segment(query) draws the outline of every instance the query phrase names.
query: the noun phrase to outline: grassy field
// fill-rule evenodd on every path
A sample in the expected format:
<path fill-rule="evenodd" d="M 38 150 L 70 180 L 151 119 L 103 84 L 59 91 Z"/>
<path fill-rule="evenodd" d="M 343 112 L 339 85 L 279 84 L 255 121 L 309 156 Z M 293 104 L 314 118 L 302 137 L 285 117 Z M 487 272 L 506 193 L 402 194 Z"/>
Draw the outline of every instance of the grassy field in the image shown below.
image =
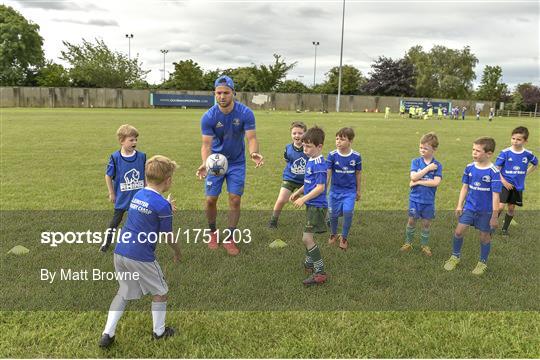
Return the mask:
<path fill-rule="evenodd" d="M 193 176 L 200 160 L 199 110 L 1 109 L 1 178 L 2 234 L 0 238 L 0 258 L 2 262 L 1 325 L 4 330 L 0 336 L 0 357 L 444 357 L 540 357 L 539 301 L 540 249 L 537 239 L 540 184 L 538 172 L 528 178 L 524 209 L 515 217 L 519 225 L 511 228 L 513 234 L 507 241 L 495 236 L 487 275 L 480 280 L 470 274 L 478 255 L 477 235 L 472 231 L 467 235 L 462 266 L 454 273 L 445 273 L 441 266 L 449 254 L 451 234 L 456 221 L 451 212 L 457 200 L 463 167 L 471 161 L 472 140 L 480 136 L 493 136 L 497 142 L 497 152 L 508 146 L 512 127 L 525 124 L 532 133 L 527 148 L 540 154 L 540 121 L 528 118 L 504 118 L 460 121 L 412 120 L 397 117 L 385 121 L 382 114 L 339 114 L 256 112 L 257 131 L 266 165 L 258 170 L 249 165 L 240 227 L 252 230 L 253 242 L 243 245 L 240 258 L 227 258 L 223 252 L 211 253 L 201 244 L 183 244 L 183 263 L 174 266 L 164 245 L 157 252 L 170 287 L 168 322 L 178 329 L 180 335 L 165 342 L 150 342 L 151 318 L 149 311 L 127 311 L 117 328 L 117 344 L 107 352 L 99 350 L 96 345 L 106 318 L 106 310 L 116 290 L 116 282 L 65 282 L 50 284 L 39 280 L 39 268 L 67 268 L 112 270 L 111 254 L 97 254 L 97 245 L 87 244 L 51 248 L 39 243 L 40 231 L 102 230 L 112 213 L 103 178 L 107 156 L 118 148 L 114 133 L 120 124 L 129 123 L 140 129 L 139 148 L 149 155 L 164 154 L 181 164 L 172 189 L 181 210 L 175 220 L 175 228 L 204 228 L 203 185 Z M 352 126 L 357 134 L 353 147 L 363 156 L 363 198 L 357 210 L 351 234 L 351 249 L 346 254 L 325 245 L 321 246 L 331 280 L 321 288 L 302 289 L 301 211 L 287 211 L 277 232 L 264 228 L 280 186 L 283 147 L 290 141 L 288 126 L 294 119 L 323 127 L 327 134 L 324 154 L 333 149 L 335 131 L 344 126 Z M 431 244 L 435 255 L 427 260 L 417 252 L 402 257 L 398 252 L 403 236 L 408 198 L 408 172 L 411 159 L 417 156 L 420 135 L 435 130 L 441 143 L 436 157 L 443 165 L 443 181 L 437 192 L 438 217 L 434 224 Z M 5 255 L 14 244 L 23 244 L 31 250 L 27 257 Z M 269 250 L 266 244 L 279 237 L 290 245 L 285 249 Z M 130 305 L 131 310 L 149 309 L 148 299 Z"/>

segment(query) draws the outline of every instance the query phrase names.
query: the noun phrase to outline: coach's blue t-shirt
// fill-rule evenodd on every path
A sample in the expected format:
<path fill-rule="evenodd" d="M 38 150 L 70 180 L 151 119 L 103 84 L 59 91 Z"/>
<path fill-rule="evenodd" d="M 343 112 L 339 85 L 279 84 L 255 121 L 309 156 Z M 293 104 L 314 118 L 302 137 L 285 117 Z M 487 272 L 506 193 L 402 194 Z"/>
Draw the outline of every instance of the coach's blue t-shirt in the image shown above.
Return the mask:
<path fill-rule="evenodd" d="M 139 191 L 133 198 L 129 208 L 126 222 L 120 233 L 119 240 L 115 248 L 115 253 L 126 257 L 135 260 L 147 262 L 151 262 L 155 260 L 155 249 L 160 233 L 172 232 L 172 208 L 170 203 L 160 194 L 156 191 L 147 187 Z M 166 237 L 162 237 L 163 242 Z"/>
<path fill-rule="evenodd" d="M 514 152 L 510 147 L 501 151 L 496 160 L 495 165 L 501 167 L 501 174 L 504 178 L 507 181 L 514 186 L 517 191 L 524 191 L 525 179 L 529 163 L 533 165 L 538 165 L 538 159 L 528 150 L 524 149 L 518 153 Z"/>
<path fill-rule="evenodd" d="M 323 156 L 321 155 L 318 157 L 309 159 L 306 165 L 306 171 L 304 179 L 304 195 L 306 195 L 310 192 L 319 184 L 324 184 L 324 191 L 319 195 L 317 197 L 306 202 L 306 206 L 307 205 L 319 208 L 327 208 L 328 206 L 326 195 L 327 169 L 327 164 Z"/>
<path fill-rule="evenodd" d="M 477 212 L 493 212 L 492 195 L 493 192 L 500 193 L 502 188 L 502 184 L 500 180 L 500 172 L 492 163 L 488 166 L 480 168 L 474 163 L 471 163 L 466 166 L 462 179 L 462 183 L 468 185 L 468 191 L 464 208 L 465 210 L 469 210 Z"/>
<path fill-rule="evenodd" d="M 245 131 L 251 130 L 255 130 L 255 118 L 252 110 L 239 102 L 235 102 L 233 110 L 228 114 L 224 114 L 219 108 L 217 104 L 212 107 L 202 116 L 201 123 L 202 135 L 213 136 L 212 147 L 212 153 L 219 153 L 224 155 L 227 159 L 229 164 L 245 163 Z"/>
<path fill-rule="evenodd" d="M 120 209 L 127 210 L 132 199 L 136 192 L 137 192 L 144 187 L 146 154 L 136 151 L 133 155 L 128 157 L 122 156 L 120 151 L 116 151 L 110 156 L 106 171 L 106 174 L 112 178 L 116 198 L 115 203 L 115 209 Z"/>
<path fill-rule="evenodd" d="M 431 187 L 420 185 L 418 185 L 411 188 L 410 197 L 410 201 L 412 201 L 423 204 L 435 204 L 435 199 L 436 191 L 437 187 Z M 430 171 L 423 176 L 420 180 L 432 180 L 436 177 L 442 177 L 442 167 L 441 163 L 434 159 L 427 165 L 422 157 L 418 157 L 411 161 L 411 165 L 410 172 L 419 172 L 432 163 L 434 163 L 437 165 L 437 169 L 433 171 Z"/>
<path fill-rule="evenodd" d="M 362 171 L 362 162 L 361 155 L 352 149 L 348 154 L 344 155 L 340 154 L 338 150 L 333 150 L 328 154 L 327 161 L 328 169 L 332 172 L 331 183 L 331 187 L 330 191 L 333 193 L 356 193 L 357 189 L 356 171 Z"/>
<path fill-rule="evenodd" d="M 291 143 L 286 146 L 284 154 L 284 158 L 286 162 L 286 165 L 283 172 L 283 180 L 290 181 L 301 184 L 304 182 L 304 178 L 306 165 L 308 158 L 303 152 L 303 147 L 297 148 Z"/>

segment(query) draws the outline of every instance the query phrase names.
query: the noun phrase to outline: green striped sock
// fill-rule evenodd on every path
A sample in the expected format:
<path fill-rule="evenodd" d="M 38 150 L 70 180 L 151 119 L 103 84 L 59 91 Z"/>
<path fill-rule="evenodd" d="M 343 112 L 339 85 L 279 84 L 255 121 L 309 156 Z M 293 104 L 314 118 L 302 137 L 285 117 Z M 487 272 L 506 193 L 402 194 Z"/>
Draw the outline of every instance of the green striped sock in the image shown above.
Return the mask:
<path fill-rule="evenodd" d="M 313 268 L 313 260 L 310 255 L 307 249 L 306 248 L 305 255 L 304 266 L 307 268 Z"/>
<path fill-rule="evenodd" d="M 408 225 L 406 227 L 406 243 L 411 244 L 413 240 L 415 234 L 416 228 L 417 227 L 412 227 Z"/>
<path fill-rule="evenodd" d="M 423 246 L 427 246 L 428 244 L 429 239 L 430 231 L 429 229 L 422 229 L 421 234 L 421 245 Z"/>
<path fill-rule="evenodd" d="M 316 244 L 314 247 L 308 250 L 309 256 L 311 257 L 315 271 L 315 273 L 324 273 L 324 264 L 321 255 L 319 247 Z"/>

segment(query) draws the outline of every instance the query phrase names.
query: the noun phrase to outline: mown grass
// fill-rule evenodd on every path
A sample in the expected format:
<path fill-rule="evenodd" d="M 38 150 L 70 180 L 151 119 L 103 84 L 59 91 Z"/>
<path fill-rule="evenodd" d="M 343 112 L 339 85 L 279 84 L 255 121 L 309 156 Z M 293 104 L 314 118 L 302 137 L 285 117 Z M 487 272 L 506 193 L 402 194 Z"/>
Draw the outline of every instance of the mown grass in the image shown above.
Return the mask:
<path fill-rule="evenodd" d="M 158 252 L 171 289 L 168 321 L 180 330 L 179 336 L 165 342 L 150 342 L 150 312 L 128 311 L 118 327 L 118 344 L 106 353 L 95 346 L 107 316 L 105 310 L 115 290 L 115 283 L 88 284 L 62 283 L 51 286 L 39 282 L 36 269 L 46 266 L 113 269 L 110 255 L 100 256 L 93 245 L 49 248 L 38 243 L 39 230 L 83 227 L 95 218 L 94 229 L 102 229 L 112 207 L 107 201 L 103 177 L 107 156 L 117 148 L 114 132 L 120 124 L 128 122 L 140 129 L 139 148 L 149 155 L 165 154 L 181 164 L 172 191 L 182 212 L 175 221 L 178 227 L 204 226 L 202 184 L 193 177 L 199 162 L 200 134 L 198 126 L 201 110 L 145 110 L 1 109 L 2 286 L 2 334 L 0 340 L 0 357 L 466 357 L 539 357 L 538 298 L 539 253 L 536 238 L 538 227 L 536 212 L 540 207 L 538 173 L 527 180 L 524 209 L 509 241 L 495 237 L 488 276 L 480 280 L 469 275 L 478 254 L 477 236 L 471 230 L 465 244 L 463 266 L 454 274 L 443 273 L 442 262 L 448 255 L 451 232 L 455 219 L 446 210 L 452 210 L 457 200 L 463 168 L 470 160 L 471 140 L 484 134 L 496 138 L 497 152 L 508 145 L 511 128 L 525 124 L 532 133 L 527 148 L 539 154 L 539 121 L 527 118 L 497 118 L 492 124 L 484 120 L 449 121 L 394 119 L 384 120 L 383 115 L 256 112 L 258 136 L 267 162 L 262 169 L 248 168 L 241 226 L 254 229 L 254 243 L 243 246 L 243 254 L 236 259 L 205 251 L 203 244 L 184 246 L 184 260 L 177 268 L 170 263 L 163 245 Z M 323 287 L 305 290 L 298 283 L 303 277 L 298 265 L 302 258 L 300 239 L 302 211 L 287 212 L 277 233 L 263 228 L 278 191 L 281 174 L 283 146 L 290 140 L 288 126 L 294 119 L 321 126 L 327 131 L 325 154 L 333 148 L 333 133 L 342 126 L 353 126 L 358 134 L 353 147 L 362 154 L 364 162 L 363 198 L 358 208 L 351 236 L 352 249 L 346 253 L 322 246 L 332 280 Z M 434 222 L 432 243 L 436 256 L 428 260 L 415 253 L 405 257 L 397 254 L 403 231 L 408 195 L 407 176 L 411 159 L 417 156 L 418 138 L 427 131 L 437 131 L 441 145 L 436 155 L 443 165 L 443 182 L 437 192 L 438 219 Z M 32 249 L 28 257 L 6 256 L 7 249 L 18 242 Z M 265 245 L 278 236 L 291 245 L 280 251 L 269 251 Z M 133 309 L 144 309 L 149 303 L 141 300 Z M 72 311 L 42 311 L 48 303 L 52 308 Z M 51 217 L 66 214 L 53 222 Z"/>

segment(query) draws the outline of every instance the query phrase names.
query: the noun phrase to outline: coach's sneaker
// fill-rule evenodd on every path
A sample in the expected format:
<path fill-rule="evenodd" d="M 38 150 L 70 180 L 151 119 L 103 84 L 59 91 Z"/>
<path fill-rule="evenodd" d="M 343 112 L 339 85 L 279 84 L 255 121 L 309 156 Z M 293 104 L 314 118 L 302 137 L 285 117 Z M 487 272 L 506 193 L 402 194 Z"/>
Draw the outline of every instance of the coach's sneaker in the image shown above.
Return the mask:
<path fill-rule="evenodd" d="M 457 256 L 453 255 L 445 262 L 444 267 L 445 270 L 450 271 L 454 270 L 457 266 L 459 264 L 460 260 Z"/>
<path fill-rule="evenodd" d="M 317 274 L 313 274 L 302 282 L 306 286 L 319 285 L 324 283 L 325 281 L 326 283 L 327 278 L 326 274 L 320 273 L 315 273 Z"/>
<path fill-rule="evenodd" d="M 339 248 L 345 251 L 347 250 L 348 246 L 348 240 L 341 235 L 339 235 Z"/>
<path fill-rule="evenodd" d="M 433 255 L 431 250 L 429 246 L 425 245 L 424 245 L 422 246 L 421 247 L 421 252 L 426 256 L 431 257 Z"/>
<path fill-rule="evenodd" d="M 336 243 L 338 236 L 334 234 L 331 234 L 328 240 L 328 244 L 330 245 L 334 245 Z"/>
<path fill-rule="evenodd" d="M 219 245 L 218 240 L 218 232 L 216 229 L 216 231 L 211 233 L 210 237 L 210 241 L 208 243 L 208 248 L 212 250 L 214 250 L 218 249 Z"/>
<path fill-rule="evenodd" d="M 171 337 L 175 334 L 175 332 L 174 328 L 170 327 L 165 327 L 165 328 L 164 332 L 160 335 L 158 336 L 154 331 L 153 334 L 153 339 L 156 340 L 162 339 L 166 338 Z"/>
<path fill-rule="evenodd" d="M 231 240 L 232 241 L 227 241 L 223 243 L 223 246 L 229 255 L 234 256 L 238 255 L 240 251 L 233 241 Z"/>
<path fill-rule="evenodd" d="M 476 275 L 480 275 L 484 274 L 487 268 L 487 265 L 484 263 L 480 261 L 479 261 L 474 269 L 472 270 L 472 274 Z"/>
<path fill-rule="evenodd" d="M 413 248 L 411 244 L 409 243 L 405 243 L 405 245 L 404 243 L 400 249 L 400 251 L 405 253 L 410 252 Z"/>
<path fill-rule="evenodd" d="M 104 333 L 101 338 L 99 342 L 99 347 L 103 348 L 107 348 L 113 344 L 115 340 L 115 336 L 110 337 L 109 334 Z"/>

